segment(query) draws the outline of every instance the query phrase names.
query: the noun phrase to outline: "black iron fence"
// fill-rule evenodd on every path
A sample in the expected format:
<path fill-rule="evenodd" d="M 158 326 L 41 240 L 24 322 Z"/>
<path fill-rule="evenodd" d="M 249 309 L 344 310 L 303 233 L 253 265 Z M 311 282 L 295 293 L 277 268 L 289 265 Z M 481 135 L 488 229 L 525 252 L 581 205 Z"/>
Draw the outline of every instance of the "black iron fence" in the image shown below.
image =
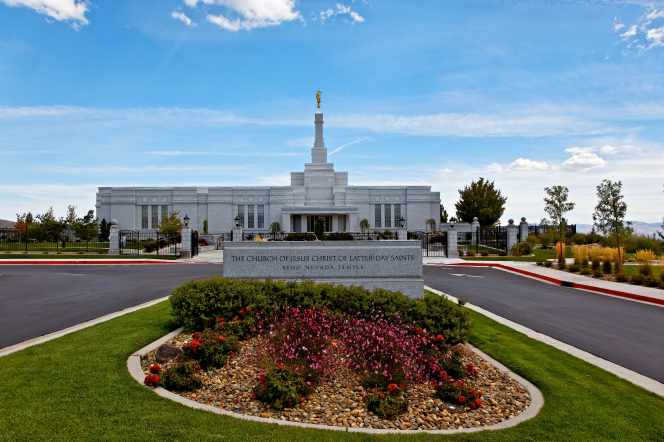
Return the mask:
<path fill-rule="evenodd" d="M 508 252 L 507 247 L 507 227 L 503 226 L 485 227 L 481 226 L 477 228 L 475 238 L 474 244 L 471 244 L 471 251 L 474 247 L 476 254 L 479 254 L 486 249 L 490 254 L 503 251 Z"/>
<path fill-rule="evenodd" d="M 538 235 L 547 233 L 547 226 L 533 225 L 528 225 L 528 235 Z M 565 237 L 570 237 L 577 233 L 577 228 L 576 224 L 567 225 L 564 234 Z"/>
<path fill-rule="evenodd" d="M 119 250 L 121 255 L 170 255 L 179 256 L 181 248 L 181 236 L 177 235 L 169 237 L 165 237 L 155 233 L 141 233 L 133 231 L 123 230 L 119 232 Z"/>
<path fill-rule="evenodd" d="M 448 250 L 447 247 L 447 232 L 440 232 L 436 233 L 426 232 L 409 232 L 409 239 L 420 240 L 422 245 L 422 257 L 447 257 Z"/>
<path fill-rule="evenodd" d="M 0 251 L 48 252 L 60 252 L 107 253 L 109 249 L 109 241 L 98 236 L 85 238 L 77 237 L 74 231 L 68 230 L 57 232 L 46 232 L 39 226 L 29 226 L 21 230 L 13 228 L 4 228 L 0 229 Z"/>
<path fill-rule="evenodd" d="M 191 235 L 191 257 L 197 256 L 199 251 L 199 238 L 198 231 L 194 230 Z"/>

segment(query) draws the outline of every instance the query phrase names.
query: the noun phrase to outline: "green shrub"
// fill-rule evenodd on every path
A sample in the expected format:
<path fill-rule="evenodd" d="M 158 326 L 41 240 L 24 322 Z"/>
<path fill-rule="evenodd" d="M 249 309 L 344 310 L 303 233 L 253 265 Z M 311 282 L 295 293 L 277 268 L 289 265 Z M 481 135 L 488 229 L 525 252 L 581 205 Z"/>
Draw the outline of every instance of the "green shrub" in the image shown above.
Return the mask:
<path fill-rule="evenodd" d="M 325 234 L 326 222 L 324 217 L 320 216 L 316 219 L 316 220 L 314 224 L 314 233 L 318 239 L 323 239 Z"/>
<path fill-rule="evenodd" d="M 540 234 L 539 237 L 540 243 L 543 245 L 547 246 L 551 244 L 551 239 L 549 235 L 547 234 Z"/>
<path fill-rule="evenodd" d="M 408 231 L 407 234 L 407 239 L 410 240 L 418 240 L 420 239 L 418 234 L 417 233 Z"/>
<path fill-rule="evenodd" d="M 292 408 L 302 403 L 306 395 L 313 393 L 314 389 L 308 384 L 300 374 L 293 370 L 286 369 L 282 366 L 262 374 L 259 379 L 259 384 L 253 390 L 252 398 L 257 399 L 269 404 L 276 409 Z"/>
<path fill-rule="evenodd" d="M 613 273 L 612 272 L 612 266 L 611 261 L 607 260 L 602 262 L 602 271 L 607 274 Z"/>
<path fill-rule="evenodd" d="M 553 266 L 552 262 L 550 261 L 546 261 L 544 264 L 545 267 L 550 268 Z"/>
<path fill-rule="evenodd" d="M 634 253 L 640 250 L 650 250 L 657 255 L 661 255 L 663 252 L 662 246 L 662 242 L 650 236 L 636 234 L 638 235 L 631 235 L 624 240 L 624 244 L 625 252 L 630 253 Z M 621 242 L 621 247 L 623 244 Z"/>
<path fill-rule="evenodd" d="M 630 284 L 637 285 L 642 285 L 644 282 L 645 278 L 644 276 L 640 274 L 637 274 L 630 277 Z"/>
<path fill-rule="evenodd" d="M 569 266 L 569 271 L 572 273 L 578 273 L 580 270 L 580 266 L 576 265 L 577 264 L 573 264 Z"/>
<path fill-rule="evenodd" d="M 536 264 L 538 266 L 543 266 L 544 264 L 545 263 L 541 261 L 537 261 Z"/>
<path fill-rule="evenodd" d="M 579 273 L 581 275 L 582 275 L 586 276 L 591 274 L 591 270 L 590 269 L 586 267 L 587 268 L 582 268 Z"/>
<path fill-rule="evenodd" d="M 629 281 L 629 278 L 624 273 L 620 272 L 615 275 L 615 280 L 618 282 L 624 283 Z"/>
<path fill-rule="evenodd" d="M 232 355 L 239 353 L 240 348 L 240 344 L 237 338 L 231 335 L 223 336 L 222 332 L 209 329 L 207 329 L 200 333 L 194 333 L 190 342 L 183 347 L 183 358 L 185 359 L 197 361 L 202 369 L 206 371 L 212 368 L 219 368 L 225 365 Z"/>
<path fill-rule="evenodd" d="M 640 275 L 644 275 L 642 276 L 647 277 L 653 276 L 653 269 L 651 265 L 639 265 L 638 271 Z"/>
<path fill-rule="evenodd" d="M 603 273 L 601 269 L 595 269 L 597 270 L 593 270 L 593 277 L 598 278 L 599 278 L 603 277 Z"/>
<path fill-rule="evenodd" d="M 592 260 L 592 270 L 595 271 L 599 270 L 601 265 L 601 261 L 598 259 L 594 259 L 596 260 Z"/>
<path fill-rule="evenodd" d="M 472 257 L 474 257 L 476 254 L 474 250 L 468 250 L 467 252 L 467 256 Z"/>
<path fill-rule="evenodd" d="M 317 239 L 316 235 L 315 235 L 311 233 L 298 232 L 294 233 L 291 233 L 287 235 L 284 239 L 286 241 L 316 241 Z"/>
<path fill-rule="evenodd" d="M 582 245 L 586 243 L 586 235 L 585 235 L 581 233 L 574 233 L 576 234 L 572 235 L 571 239 L 573 243 L 578 245 Z"/>
<path fill-rule="evenodd" d="M 180 391 L 194 391 L 200 388 L 203 384 L 202 378 L 196 374 L 200 368 L 195 361 L 189 361 L 181 360 L 175 364 L 170 366 L 168 370 L 162 372 L 161 383 L 163 387 L 169 390 Z"/>
<path fill-rule="evenodd" d="M 460 249 L 457 250 L 457 251 L 459 255 L 459 257 L 463 257 L 464 255 L 464 251 Z"/>
<path fill-rule="evenodd" d="M 648 276 L 644 278 L 644 280 L 643 285 L 647 287 L 658 287 L 659 285 L 659 281 L 652 276 Z"/>
<path fill-rule="evenodd" d="M 581 259 L 581 268 L 588 268 L 589 266 L 589 262 L 587 258 L 588 257 Z"/>
<path fill-rule="evenodd" d="M 487 257 L 488 255 L 489 257 L 489 251 L 487 250 L 482 250 L 481 252 L 481 256 Z"/>
<path fill-rule="evenodd" d="M 435 235 L 429 237 L 429 243 L 432 244 L 444 244 L 446 239 L 445 236 L 441 235 Z"/>
<path fill-rule="evenodd" d="M 350 233 L 346 232 L 334 232 L 326 235 L 325 236 L 325 240 L 328 241 L 353 241 L 354 239 L 352 235 Z"/>
<path fill-rule="evenodd" d="M 403 396 L 404 392 L 404 389 L 399 387 L 395 384 L 389 384 L 392 388 L 385 392 L 374 391 L 369 393 L 364 396 L 363 401 L 366 405 L 367 410 L 375 414 L 382 419 L 394 420 L 397 416 L 406 412 L 408 408 L 408 400 Z"/>
<path fill-rule="evenodd" d="M 512 247 L 511 251 L 512 255 L 517 256 L 530 255 L 532 252 L 532 247 L 530 243 L 528 242 L 521 242 L 512 246 Z"/>
<path fill-rule="evenodd" d="M 532 234 L 530 234 L 529 236 L 528 234 L 526 241 L 532 245 L 533 246 L 538 243 L 538 238 L 536 235 Z"/>
<path fill-rule="evenodd" d="M 499 256 L 507 256 L 507 252 L 503 250 L 502 249 L 499 253 Z"/>
<path fill-rule="evenodd" d="M 287 306 L 298 306 L 303 309 L 319 307 L 325 305 L 328 311 L 335 313 L 357 312 L 361 315 L 368 315 L 374 308 L 380 308 L 388 318 L 399 314 L 404 322 L 413 323 L 435 335 L 441 334 L 449 344 L 465 342 L 468 338 L 472 324 L 470 316 L 455 304 L 443 297 L 428 292 L 421 298 L 411 299 L 401 293 L 378 289 L 370 291 L 361 287 L 348 287 L 330 284 L 317 284 L 312 281 L 235 280 L 219 277 L 210 279 L 189 281 L 175 289 L 170 299 L 173 308 L 172 313 L 176 322 L 189 332 L 215 327 L 216 318 L 235 318 L 238 311 L 248 307 L 266 317 L 270 317 L 276 307 Z"/>
<path fill-rule="evenodd" d="M 393 232 L 389 231 L 391 230 L 386 229 L 381 235 L 384 239 L 391 238 L 393 236 Z"/>

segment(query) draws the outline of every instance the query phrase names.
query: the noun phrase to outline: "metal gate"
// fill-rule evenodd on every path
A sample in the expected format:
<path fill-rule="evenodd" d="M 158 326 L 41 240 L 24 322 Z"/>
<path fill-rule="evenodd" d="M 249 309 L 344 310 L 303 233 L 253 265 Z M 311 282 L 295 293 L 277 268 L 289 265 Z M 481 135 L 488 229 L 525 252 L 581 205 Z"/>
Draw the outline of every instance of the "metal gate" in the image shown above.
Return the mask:
<path fill-rule="evenodd" d="M 420 239 L 422 246 L 422 257 L 447 257 L 448 250 L 447 249 L 447 232 L 434 233 L 418 232 L 412 232 L 412 235 L 418 237 L 412 239 Z"/>
<path fill-rule="evenodd" d="M 119 251 L 121 255 L 172 255 L 179 256 L 180 246 L 180 240 L 179 236 L 167 237 L 162 236 L 156 233 L 140 233 L 135 231 L 125 230 L 121 230 L 118 237 L 119 247 Z"/>
<path fill-rule="evenodd" d="M 502 251 L 507 251 L 507 229 L 505 226 L 485 227 L 481 226 L 477 228 L 475 238 L 474 244 L 471 244 L 470 248 L 475 250 L 476 253 L 480 253 L 486 249 L 491 254 Z"/>
<path fill-rule="evenodd" d="M 198 255 L 199 249 L 199 235 L 197 230 L 193 230 L 195 231 L 192 231 L 191 244 L 191 256 L 193 257 L 197 255 Z"/>

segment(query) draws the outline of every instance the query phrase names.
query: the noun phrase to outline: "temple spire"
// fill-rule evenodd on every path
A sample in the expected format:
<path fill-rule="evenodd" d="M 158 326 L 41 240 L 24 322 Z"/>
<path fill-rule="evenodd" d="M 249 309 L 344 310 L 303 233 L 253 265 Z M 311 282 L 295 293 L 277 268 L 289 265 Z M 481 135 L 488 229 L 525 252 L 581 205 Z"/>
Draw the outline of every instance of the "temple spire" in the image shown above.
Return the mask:
<path fill-rule="evenodd" d="M 319 110 L 315 115 L 315 141 L 314 146 L 312 149 L 312 164 L 327 164 L 327 150 L 324 143 L 323 138 L 323 113 Z"/>

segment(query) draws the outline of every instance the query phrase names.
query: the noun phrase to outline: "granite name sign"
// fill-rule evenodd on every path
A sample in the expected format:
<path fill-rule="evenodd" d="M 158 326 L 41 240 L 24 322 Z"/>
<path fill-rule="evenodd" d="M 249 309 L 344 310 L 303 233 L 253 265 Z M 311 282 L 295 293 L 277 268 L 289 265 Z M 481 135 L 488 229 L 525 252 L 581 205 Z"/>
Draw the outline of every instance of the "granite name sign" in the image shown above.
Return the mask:
<path fill-rule="evenodd" d="M 225 277 L 245 279 L 255 278 L 260 279 L 271 278 L 281 280 L 293 280 L 310 279 L 322 282 L 349 285 L 360 285 L 370 289 L 378 287 L 402 292 L 412 297 L 421 297 L 423 292 L 421 245 L 420 241 L 349 241 L 283 242 L 279 241 L 259 242 L 228 242 L 224 248 L 224 262 L 223 273 Z"/>

